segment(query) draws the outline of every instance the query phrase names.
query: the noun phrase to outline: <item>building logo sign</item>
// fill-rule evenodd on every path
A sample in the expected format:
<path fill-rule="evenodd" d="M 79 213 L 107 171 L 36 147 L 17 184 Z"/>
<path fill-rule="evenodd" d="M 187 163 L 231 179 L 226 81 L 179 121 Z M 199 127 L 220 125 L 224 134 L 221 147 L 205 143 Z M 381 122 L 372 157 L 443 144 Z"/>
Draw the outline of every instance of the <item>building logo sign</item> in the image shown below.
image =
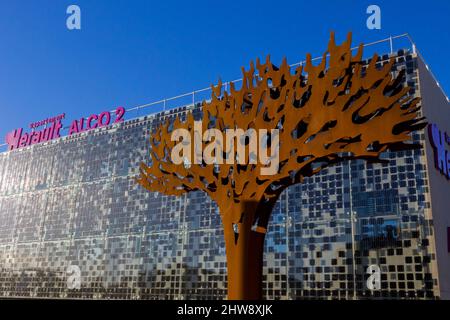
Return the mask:
<path fill-rule="evenodd" d="M 55 117 L 49 118 L 36 122 L 30 124 L 31 132 L 25 133 L 22 127 L 8 133 L 5 139 L 8 146 L 8 151 L 52 140 L 61 137 L 61 130 L 63 127 L 62 121 L 65 117 L 64 113 Z M 122 122 L 125 114 L 125 108 L 118 106 L 114 112 L 105 111 L 98 114 L 91 115 L 87 118 L 82 118 L 78 120 L 73 120 L 69 128 L 69 136 L 74 134 L 83 132 L 98 128 L 107 126 L 112 123 L 117 123 Z M 41 129 L 38 128 L 45 125 L 45 127 Z M 110 116 L 112 112 L 114 115 Z"/>
<path fill-rule="evenodd" d="M 450 179 L 450 137 L 447 132 L 441 131 L 436 124 L 428 124 L 428 134 L 431 145 L 433 149 L 434 155 L 434 160 L 436 169 L 442 173 L 447 179 Z"/>

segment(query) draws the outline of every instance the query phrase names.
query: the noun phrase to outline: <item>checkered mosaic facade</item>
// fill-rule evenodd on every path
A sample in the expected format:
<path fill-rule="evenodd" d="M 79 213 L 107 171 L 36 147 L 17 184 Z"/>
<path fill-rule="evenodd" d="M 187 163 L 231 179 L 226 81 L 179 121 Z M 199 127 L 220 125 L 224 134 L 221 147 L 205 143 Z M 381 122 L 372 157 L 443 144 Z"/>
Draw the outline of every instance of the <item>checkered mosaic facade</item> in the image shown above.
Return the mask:
<path fill-rule="evenodd" d="M 148 161 L 148 139 L 151 131 L 163 118 L 186 114 L 188 107 L 173 110 L 38 145 L 0 154 L 0 297 L 35 297 L 113 299 L 225 299 L 227 285 L 225 248 L 220 218 L 216 205 L 203 193 L 195 192 L 179 197 L 171 197 L 146 191 L 134 182 L 141 161 Z M 439 293 L 436 272 L 429 190 L 424 149 L 385 153 L 386 164 L 372 164 L 361 161 L 345 162 L 327 169 L 284 192 L 274 210 L 265 245 L 264 278 L 264 297 L 270 299 L 427 298 L 438 298 Z M 411 94 L 420 95 L 416 57 L 412 53 L 400 51 L 393 72 L 406 68 L 405 84 L 411 87 Z M 370 290 L 367 285 L 369 265 L 380 267 L 380 289 Z M 81 273 L 79 289 L 70 289 L 67 271 L 69 266 L 77 266 Z M 424 131 L 413 134 L 413 140 L 425 143 Z M 383 56 L 378 63 L 384 64 L 388 56 Z M 196 106 L 194 111 L 197 118 L 201 114 Z"/>

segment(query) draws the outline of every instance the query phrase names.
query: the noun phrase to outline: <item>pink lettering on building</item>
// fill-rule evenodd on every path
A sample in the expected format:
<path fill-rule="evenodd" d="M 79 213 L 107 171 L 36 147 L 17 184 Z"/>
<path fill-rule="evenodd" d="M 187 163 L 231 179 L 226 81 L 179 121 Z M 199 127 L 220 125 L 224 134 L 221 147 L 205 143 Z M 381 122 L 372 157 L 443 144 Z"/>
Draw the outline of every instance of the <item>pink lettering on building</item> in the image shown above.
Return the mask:
<path fill-rule="evenodd" d="M 61 137 L 61 129 L 63 128 L 62 121 L 66 115 L 61 113 L 61 115 L 36 122 L 30 124 L 30 127 L 36 129 L 28 133 L 23 132 L 23 128 L 20 128 L 8 133 L 5 139 L 8 146 L 8 151 L 36 144 L 52 140 Z M 93 114 L 86 119 L 82 118 L 78 120 L 74 120 L 69 128 L 69 132 L 68 135 L 76 134 L 97 128 L 107 126 L 111 124 L 112 117 L 111 116 L 111 112 L 105 111 L 97 115 Z M 123 117 L 125 113 L 125 109 L 122 107 L 117 107 L 114 113 L 115 115 L 113 123 L 123 122 Z M 39 130 L 35 130 L 40 126 L 50 124 L 51 122 L 51 126 Z"/>

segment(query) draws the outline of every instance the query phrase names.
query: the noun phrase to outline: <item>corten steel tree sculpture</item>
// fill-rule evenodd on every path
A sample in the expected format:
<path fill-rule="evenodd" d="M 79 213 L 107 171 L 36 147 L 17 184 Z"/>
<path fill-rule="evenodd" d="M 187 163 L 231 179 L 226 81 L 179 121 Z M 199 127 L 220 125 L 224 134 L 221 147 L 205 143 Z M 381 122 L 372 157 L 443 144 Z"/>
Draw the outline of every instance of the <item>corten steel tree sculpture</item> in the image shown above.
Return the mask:
<path fill-rule="evenodd" d="M 222 131 L 229 128 L 279 129 L 279 166 L 275 175 L 260 175 L 260 169 L 266 167 L 268 163 L 248 164 L 248 152 L 246 156 L 246 165 L 225 163 L 218 166 L 207 164 L 175 165 L 170 158 L 171 151 L 178 142 L 170 139 L 174 129 L 183 128 L 194 134 L 194 117 L 189 113 L 184 123 L 177 118 L 172 123 L 168 120 L 157 128 L 150 138 L 151 165 L 141 164 L 141 173 L 137 180 L 145 189 L 170 195 L 180 195 L 189 191 L 201 190 L 207 193 L 219 206 L 224 232 L 228 270 L 228 299 L 261 299 L 262 267 L 264 239 L 271 212 L 279 196 L 288 186 L 302 182 L 303 178 L 317 173 L 325 167 L 347 159 L 363 159 L 381 162 L 380 155 L 383 151 L 409 149 L 418 146 L 411 143 L 409 133 L 424 126 L 423 118 L 418 118 L 418 100 L 407 96 L 409 88 L 402 86 L 403 72 L 393 78 L 391 72 L 393 60 L 381 67 L 376 67 L 377 55 L 374 55 L 369 65 L 365 66 L 362 60 L 362 44 L 354 57 L 351 53 L 351 33 L 341 46 L 336 45 L 332 33 L 327 50 L 318 66 L 313 66 L 309 54 L 305 66 L 299 66 L 293 75 L 285 59 L 278 69 L 267 59 L 265 64 L 256 63 L 257 75 L 252 62 L 249 71 L 243 70 L 243 85 L 238 91 L 231 83 L 230 92 L 223 92 L 221 83 L 214 87 L 210 102 L 202 102 L 202 125 L 203 129 L 214 127 Z M 204 148 L 214 142 L 202 142 Z"/>

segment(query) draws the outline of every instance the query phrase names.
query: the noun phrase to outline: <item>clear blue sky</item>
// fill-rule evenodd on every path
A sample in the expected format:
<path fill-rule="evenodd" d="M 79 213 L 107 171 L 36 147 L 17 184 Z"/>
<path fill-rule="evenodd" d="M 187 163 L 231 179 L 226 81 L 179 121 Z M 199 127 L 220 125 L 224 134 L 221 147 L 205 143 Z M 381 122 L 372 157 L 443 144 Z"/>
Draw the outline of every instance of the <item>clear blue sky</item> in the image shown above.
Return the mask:
<path fill-rule="evenodd" d="M 291 63 L 303 60 L 308 51 L 316 56 L 325 51 L 330 31 L 334 30 L 339 41 L 344 39 L 348 31 L 352 31 L 354 44 L 373 41 L 393 35 L 409 32 L 447 94 L 450 94 L 449 57 L 449 33 L 450 1 L 359 1 L 355 0 L 273 1 L 176 1 L 39 0 L 0 0 L 0 140 L 3 144 L 5 134 L 13 129 L 21 127 L 27 128 L 28 124 L 63 112 L 67 114 L 66 125 L 73 119 L 119 106 L 131 107 L 205 87 L 217 82 L 219 76 L 224 80 L 240 79 L 240 68 L 256 58 L 271 54 L 273 62 L 278 63 L 285 55 Z M 367 30 L 366 25 L 366 7 L 374 3 L 381 7 L 382 30 Z M 66 27 L 66 9 L 72 3 L 81 7 L 81 30 L 70 31 Z"/>

